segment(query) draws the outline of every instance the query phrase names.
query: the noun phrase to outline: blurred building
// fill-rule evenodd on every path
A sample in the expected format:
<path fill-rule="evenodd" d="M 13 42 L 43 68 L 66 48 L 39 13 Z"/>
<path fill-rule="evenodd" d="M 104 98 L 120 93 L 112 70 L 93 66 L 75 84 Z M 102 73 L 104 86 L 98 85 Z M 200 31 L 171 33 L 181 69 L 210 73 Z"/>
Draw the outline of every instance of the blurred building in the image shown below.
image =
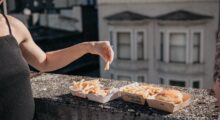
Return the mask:
<path fill-rule="evenodd" d="M 171 85 L 186 87 L 201 88 L 208 88 L 212 87 L 215 52 L 216 38 L 218 26 L 219 14 L 219 0 L 140 0 L 98 0 L 99 22 L 99 36 L 101 40 L 109 39 L 113 47 L 115 54 L 115 59 L 112 64 L 109 73 L 100 68 L 101 76 L 114 79 L 127 80 L 131 80 L 151 83 Z M 103 61 L 99 61 L 102 69 L 105 64 Z"/>

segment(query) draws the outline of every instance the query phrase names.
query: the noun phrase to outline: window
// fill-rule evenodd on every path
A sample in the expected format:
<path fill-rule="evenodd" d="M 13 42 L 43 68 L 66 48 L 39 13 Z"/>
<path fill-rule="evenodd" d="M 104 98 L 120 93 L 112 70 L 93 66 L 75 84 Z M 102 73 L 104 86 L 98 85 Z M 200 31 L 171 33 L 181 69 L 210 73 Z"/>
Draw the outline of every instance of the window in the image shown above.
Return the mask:
<path fill-rule="evenodd" d="M 114 79 L 114 74 L 110 74 L 110 78 L 113 79 Z"/>
<path fill-rule="evenodd" d="M 113 45 L 113 31 L 110 31 L 109 34 L 109 40 L 111 45 Z"/>
<path fill-rule="evenodd" d="M 199 32 L 195 32 L 193 35 L 193 63 L 200 63 L 200 49 L 201 37 L 201 33 Z"/>
<path fill-rule="evenodd" d="M 137 59 L 139 60 L 143 60 L 144 58 L 144 32 L 137 32 Z"/>
<path fill-rule="evenodd" d="M 129 32 L 118 32 L 117 35 L 117 58 L 119 59 L 126 60 L 130 60 L 131 58 L 131 33 Z"/>
<path fill-rule="evenodd" d="M 194 81 L 192 87 L 195 88 L 200 88 L 200 81 Z"/>
<path fill-rule="evenodd" d="M 122 75 L 119 75 L 118 78 L 118 80 L 131 80 L 131 77 Z"/>
<path fill-rule="evenodd" d="M 137 82 L 144 82 L 145 81 L 145 77 L 143 76 L 138 76 L 137 78 Z"/>
<path fill-rule="evenodd" d="M 183 81 L 179 81 L 171 80 L 170 79 L 169 84 L 173 86 L 185 87 L 186 85 L 187 84 Z"/>
<path fill-rule="evenodd" d="M 160 78 L 160 84 L 165 84 L 164 79 L 162 78 Z"/>
<path fill-rule="evenodd" d="M 164 33 L 162 31 L 160 34 L 160 61 L 164 61 Z"/>
<path fill-rule="evenodd" d="M 179 63 L 185 63 L 186 61 L 186 33 L 171 33 L 170 36 L 170 62 Z"/>

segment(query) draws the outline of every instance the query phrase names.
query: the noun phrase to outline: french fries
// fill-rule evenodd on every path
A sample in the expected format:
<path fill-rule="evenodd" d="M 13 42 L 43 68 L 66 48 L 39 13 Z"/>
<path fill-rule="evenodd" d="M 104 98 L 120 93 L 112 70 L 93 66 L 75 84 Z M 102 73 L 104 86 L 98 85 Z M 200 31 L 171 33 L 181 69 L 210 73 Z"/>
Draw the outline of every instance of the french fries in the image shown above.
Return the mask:
<path fill-rule="evenodd" d="M 143 96 L 143 98 L 147 99 L 148 97 L 153 96 L 157 94 L 162 91 L 162 88 L 150 85 L 140 85 L 138 86 L 131 86 L 125 87 L 122 91 L 126 93 L 134 94 L 135 95 L 139 95 Z"/>
<path fill-rule="evenodd" d="M 108 63 L 107 61 L 104 69 L 105 71 L 109 70 L 110 66 L 110 62 L 108 60 Z"/>
<path fill-rule="evenodd" d="M 106 88 L 104 89 L 99 80 L 84 81 L 84 79 L 78 82 L 73 82 L 73 85 L 72 86 L 75 91 L 80 91 L 84 94 L 94 94 L 96 95 L 107 96 L 109 93 L 110 95 L 111 89 L 106 89 Z"/>

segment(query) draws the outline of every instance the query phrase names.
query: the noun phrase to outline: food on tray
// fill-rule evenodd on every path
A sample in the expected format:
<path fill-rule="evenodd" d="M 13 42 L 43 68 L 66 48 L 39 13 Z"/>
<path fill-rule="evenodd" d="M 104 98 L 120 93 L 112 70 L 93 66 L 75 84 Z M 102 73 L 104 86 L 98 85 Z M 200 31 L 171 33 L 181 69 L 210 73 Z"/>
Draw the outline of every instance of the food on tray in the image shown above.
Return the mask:
<path fill-rule="evenodd" d="M 106 96 L 110 94 L 111 90 L 112 89 L 101 89 L 95 94 L 97 95 Z"/>
<path fill-rule="evenodd" d="M 78 82 L 74 82 L 72 88 L 74 89 L 72 90 L 79 91 L 80 91 L 84 94 L 93 94 L 97 95 L 106 96 L 111 92 L 111 89 L 109 88 L 103 88 L 100 82 L 98 81 L 100 80 L 96 80 L 86 81 L 82 80 Z"/>
<path fill-rule="evenodd" d="M 127 87 L 123 89 L 123 92 L 130 93 L 128 94 L 133 94 L 143 96 L 143 98 L 147 98 L 149 94 L 148 95 L 148 91 L 147 93 L 142 87 L 133 86 L 129 86 L 131 87 Z"/>
<path fill-rule="evenodd" d="M 183 101 L 183 95 L 180 91 L 171 89 L 167 89 L 169 90 L 164 90 L 158 94 L 155 98 L 155 99 L 171 103 L 176 104 L 181 104 Z"/>
<path fill-rule="evenodd" d="M 143 96 L 143 98 L 147 99 L 148 97 L 153 96 L 157 94 L 161 91 L 162 91 L 162 88 L 150 85 L 141 85 L 137 86 L 131 86 L 125 87 L 122 91 L 130 94 L 139 95 Z"/>
<path fill-rule="evenodd" d="M 142 87 L 148 92 L 149 96 L 153 96 L 157 94 L 162 91 L 162 88 L 161 87 L 157 87 L 152 85 L 141 85 L 141 87 Z"/>
<path fill-rule="evenodd" d="M 108 63 L 107 61 L 104 69 L 105 71 L 109 70 L 110 64 L 109 60 Z"/>

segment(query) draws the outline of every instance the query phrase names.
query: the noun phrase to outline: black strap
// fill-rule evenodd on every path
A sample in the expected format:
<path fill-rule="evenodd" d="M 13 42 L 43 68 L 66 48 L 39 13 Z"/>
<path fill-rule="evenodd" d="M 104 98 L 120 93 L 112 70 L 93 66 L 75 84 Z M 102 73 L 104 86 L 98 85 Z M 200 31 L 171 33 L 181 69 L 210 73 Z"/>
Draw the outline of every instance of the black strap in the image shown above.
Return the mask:
<path fill-rule="evenodd" d="M 5 17 L 5 18 L 7 25 L 8 26 L 10 35 L 12 34 L 11 25 L 10 27 L 9 21 L 5 14 L 2 15 Z"/>

